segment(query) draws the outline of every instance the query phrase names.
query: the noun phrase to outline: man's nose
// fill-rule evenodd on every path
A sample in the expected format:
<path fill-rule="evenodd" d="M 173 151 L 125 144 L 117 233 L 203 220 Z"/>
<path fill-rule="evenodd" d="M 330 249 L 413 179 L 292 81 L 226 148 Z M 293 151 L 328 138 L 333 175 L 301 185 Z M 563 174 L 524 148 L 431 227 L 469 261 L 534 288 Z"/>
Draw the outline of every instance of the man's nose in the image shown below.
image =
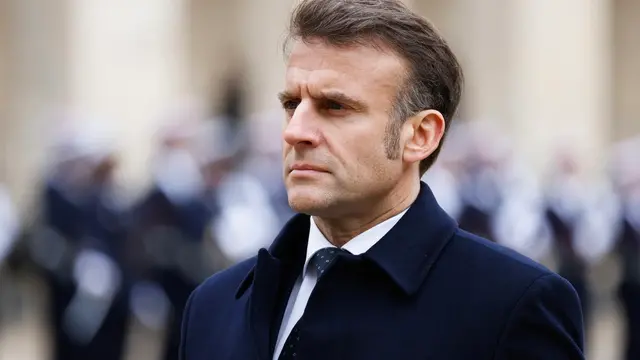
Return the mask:
<path fill-rule="evenodd" d="M 320 140 L 320 134 L 317 125 L 317 116 L 312 107 L 301 102 L 296 109 L 286 125 L 283 134 L 284 140 L 290 145 L 295 147 L 304 146 L 317 146 Z"/>

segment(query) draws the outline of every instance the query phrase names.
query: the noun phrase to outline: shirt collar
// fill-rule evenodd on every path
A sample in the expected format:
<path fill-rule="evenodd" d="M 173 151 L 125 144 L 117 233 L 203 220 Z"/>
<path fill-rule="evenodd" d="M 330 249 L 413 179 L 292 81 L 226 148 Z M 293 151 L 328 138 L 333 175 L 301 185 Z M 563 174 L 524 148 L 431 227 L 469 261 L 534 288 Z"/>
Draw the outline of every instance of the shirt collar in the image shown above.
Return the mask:
<path fill-rule="evenodd" d="M 358 235 L 346 243 L 342 248 L 354 255 L 360 255 L 366 252 L 372 247 L 390 231 L 394 227 L 407 211 L 407 208 L 404 211 L 382 222 Z M 322 233 L 319 229 L 313 217 L 310 217 L 310 226 L 306 254 L 306 258 L 304 266 L 304 271 L 306 275 L 307 266 L 314 254 L 321 249 L 328 247 L 335 247 Z"/>

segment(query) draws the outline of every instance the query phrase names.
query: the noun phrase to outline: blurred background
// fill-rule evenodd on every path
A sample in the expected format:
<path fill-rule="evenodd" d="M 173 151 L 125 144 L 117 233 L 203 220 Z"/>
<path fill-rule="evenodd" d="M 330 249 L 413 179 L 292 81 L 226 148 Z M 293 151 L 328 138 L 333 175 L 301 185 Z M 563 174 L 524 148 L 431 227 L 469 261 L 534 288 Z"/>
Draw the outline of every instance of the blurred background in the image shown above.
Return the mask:
<path fill-rule="evenodd" d="M 186 298 L 198 282 L 266 246 L 291 214 L 281 180 L 280 161 L 281 114 L 276 96 L 283 83 L 284 59 L 280 48 L 293 0 L 0 0 L 0 359 L 141 359 L 177 359 L 178 326 Z M 640 359 L 640 162 L 634 157 L 640 153 L 640 0 L 413 0 L 406 3 L 429 18 L 442 31 L 461 60 L 468 81 L 463 101 L 438 163 L 425 177 L 443 206 L 465 228 L 513 248 L 553 268 L 572 282 L 584 305 L 589 359 Z"/>

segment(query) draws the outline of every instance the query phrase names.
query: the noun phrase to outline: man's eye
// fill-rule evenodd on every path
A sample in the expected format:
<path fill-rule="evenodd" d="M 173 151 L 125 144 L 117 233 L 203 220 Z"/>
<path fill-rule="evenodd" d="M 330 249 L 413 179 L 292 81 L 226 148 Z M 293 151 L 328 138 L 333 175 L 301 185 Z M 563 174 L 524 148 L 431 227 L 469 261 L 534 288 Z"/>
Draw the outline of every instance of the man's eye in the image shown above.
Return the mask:
<path fill-rule="evenodd" d="M 283 101 L 282 105 L 285 110 L 295 110 L 299 104 L 300 102 L 301 101 L 293 100 L 288 100 L 284 102 Z"/>
<path fill-rule="evenodd" d="M 343 105 L 337 102 L 333 101 L 327 101 L 326 106 L 329 110 L 344 110 L 345 108 Z"/>

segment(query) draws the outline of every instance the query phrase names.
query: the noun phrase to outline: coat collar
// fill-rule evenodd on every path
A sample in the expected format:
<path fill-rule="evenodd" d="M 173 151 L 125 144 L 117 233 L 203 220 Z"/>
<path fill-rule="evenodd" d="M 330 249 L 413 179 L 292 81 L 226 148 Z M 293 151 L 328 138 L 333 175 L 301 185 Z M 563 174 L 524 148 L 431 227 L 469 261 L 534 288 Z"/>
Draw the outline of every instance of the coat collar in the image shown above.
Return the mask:
<path fill-rule="evenodd" d="M 375 263 L 408 295 L 415 293 L 423 282 L 444 248 L 452 237 L 458 227 L 457 223 L 439 206 L 432 192 L 426 183 L 422 182 L 419 195 L 407 212 L 393 228 L 375 245 L 363 255 Z"/>
<path fill-rule="evenodd" d="M 420 286 L 442 251 L 458 227 L 457 223 L 439 206 L 435 197 L 427 184 L 421 181 L 420 193 L 405 215 L 400 220 L 383 238 L 368 251 L 364 253 L 363 257 L 372 261 L 376 264 L 408 295 L 415 293 Z M 268 250 L 262 249 L 259 255 L 257 264 L 247 275 L 236 292 L 236 298 L 240 298 L 253 283 L 256 270 L 260 271 L 258 264 L 275 261 L 281 261 L 286 265 L 294 266 L 297 260 L 303 261 L 309 230 L 309 216 L 298 214 L 293 217 L 283 228 Z"/>

